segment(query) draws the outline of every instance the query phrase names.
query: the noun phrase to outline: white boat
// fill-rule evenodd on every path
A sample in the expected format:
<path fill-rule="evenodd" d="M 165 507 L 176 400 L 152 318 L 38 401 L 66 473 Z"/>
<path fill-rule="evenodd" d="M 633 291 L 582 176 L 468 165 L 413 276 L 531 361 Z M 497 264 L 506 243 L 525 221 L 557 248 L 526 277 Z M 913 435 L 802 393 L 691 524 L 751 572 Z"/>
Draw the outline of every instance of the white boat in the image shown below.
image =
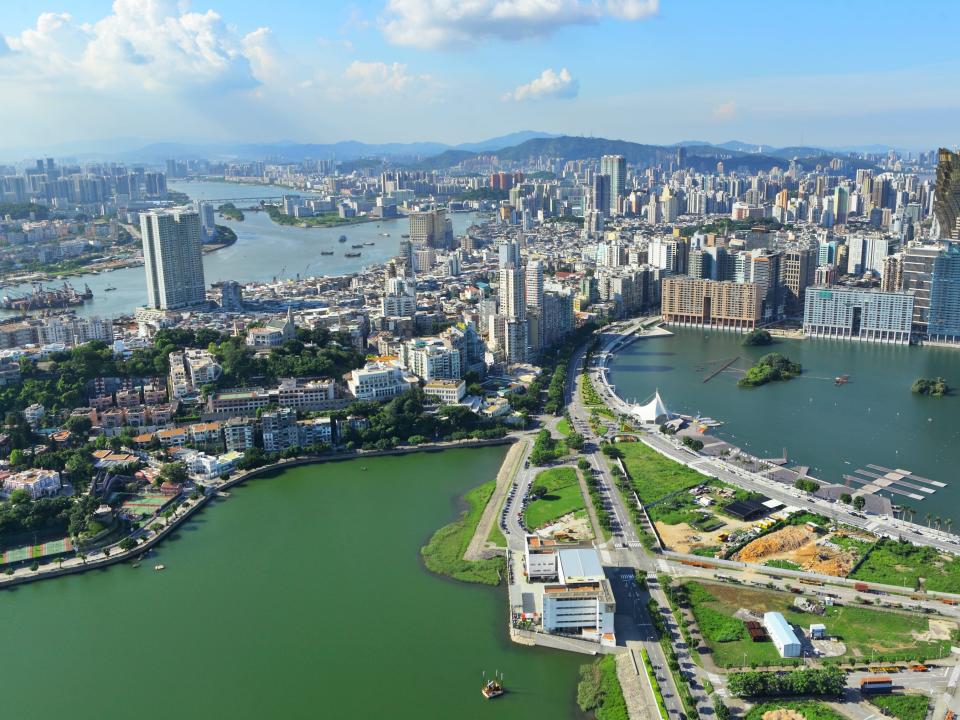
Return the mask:
<path fill-rule="evenodd" d="M 157 571 L 161 571 L 165 569 L 165 565 L 161 564 L 158 564 L 154 566 L 154 570 Z"/>

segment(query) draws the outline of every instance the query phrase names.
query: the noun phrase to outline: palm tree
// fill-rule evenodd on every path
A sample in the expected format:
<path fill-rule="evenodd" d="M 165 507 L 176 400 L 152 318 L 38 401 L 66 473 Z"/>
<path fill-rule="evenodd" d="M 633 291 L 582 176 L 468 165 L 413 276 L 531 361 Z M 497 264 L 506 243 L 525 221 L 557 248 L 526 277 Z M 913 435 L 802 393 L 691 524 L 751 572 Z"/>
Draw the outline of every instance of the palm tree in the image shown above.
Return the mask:
<path fill-rule="evenodd" d="M 941 517 L 937 516 L 934 521 L 937 530 L 939 531 L 941 526 Z"/>
<path fill-rule="evenodd" d="M 925 514 L 925 518 L 927 525 L 928 529 L 930 526 L 931 521 L 932 517 L 932 514 L 928 512 L 928 513 Z"/>
<path fill-rule="evenodd" d="M 952 518 L 947 517 L 949 518 L 946 518 L 944 522 L 945 522 L 947 532 L 950 532 L 952 527 L 953 522 Z"/>

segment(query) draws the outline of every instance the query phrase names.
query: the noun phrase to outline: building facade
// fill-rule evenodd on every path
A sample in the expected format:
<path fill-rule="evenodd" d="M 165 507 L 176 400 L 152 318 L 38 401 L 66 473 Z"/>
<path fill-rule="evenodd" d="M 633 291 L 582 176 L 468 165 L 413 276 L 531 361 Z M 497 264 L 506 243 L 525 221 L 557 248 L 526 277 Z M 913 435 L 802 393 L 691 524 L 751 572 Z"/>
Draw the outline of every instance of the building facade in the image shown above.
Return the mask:
<path fill-rule="evenodd" d="M 810 337 L 849 339 L 895 344 L 909 344 L 911 338 L 914 307 L 914 296 L 907 292 L 887 292 L 872 290 L 833 287 L 810 289 L 806 297 L 804 313 L 804 334 Z"/>

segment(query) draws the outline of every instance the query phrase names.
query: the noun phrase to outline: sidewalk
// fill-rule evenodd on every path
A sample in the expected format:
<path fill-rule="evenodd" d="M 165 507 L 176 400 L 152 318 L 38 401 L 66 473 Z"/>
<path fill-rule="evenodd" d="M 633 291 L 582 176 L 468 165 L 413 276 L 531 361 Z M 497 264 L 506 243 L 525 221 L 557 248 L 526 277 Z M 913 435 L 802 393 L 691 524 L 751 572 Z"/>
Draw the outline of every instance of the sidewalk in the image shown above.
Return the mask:
<path fill-rule="evenodd" d="M 496 479 L 496 487 L 485 508 L 472 538 L 464 555 L 464 559 L 471 561 L 481 560 L 489 556 L 491 551 L 498 548 L 487 540 L 497 521 L 498 515 L 514 478 L 519 470 L 530 443 L 529 439 L 525 438 L 513 444 L 504 459 Z"/>

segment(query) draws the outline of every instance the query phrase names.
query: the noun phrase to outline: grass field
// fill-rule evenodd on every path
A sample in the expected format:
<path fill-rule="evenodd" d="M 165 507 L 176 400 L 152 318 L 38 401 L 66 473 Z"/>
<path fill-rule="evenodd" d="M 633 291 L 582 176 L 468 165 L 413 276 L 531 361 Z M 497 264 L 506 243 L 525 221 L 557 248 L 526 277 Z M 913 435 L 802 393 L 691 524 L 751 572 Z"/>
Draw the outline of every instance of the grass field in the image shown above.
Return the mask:
<path fill-rule="evenodd" d="M 950 642 L 923 641 L 915 639 L 914 634 L 926 632 L 929 627 L 928 621 L 922 617 L 855 606 L 834 606 L 826 608 L 825 615 L 821 617 L 797 611 L 793 606 L 794 596 L 790 593 L 762 590 L 735 585 L 686 582 L 694 617 L 707 616 L 707 624 L 700 627 L 717 665 L 723 667 L 742 667 L 745 659 L 747 665 L 779 665 L 782 661 L 771 642 L 752 642 L 744 631 L 738 639 L 725 642 L 711 639 L 708 628 L 713 626 L 713 611 L 742 625 L 732 615 L 742 607 L 759 614 L 768 611 L 780 611 L 791 624 L 805 628 L 813 622 L 824 622 L 828 635 L 838 637 L 846 646 L 846 654 L 839 659 L 848 662 L 878 660 L 882 657 L 908 659 L 944 657 L 949 651 Z M 731 628 L 717 624 L 717 632 L 723 631 L 728 637 L 733 635 Z M 881 634 L 876 628 L 884 628 Z"/>
<path fill-rule="evenodd" d="M 927 696 L 916 694 L 907 695 L 901 694 L 892 694 L 888 695 L 878 695 L 870 697 L 869 702 L 881 709 L 885 713 L 901 720 L 924 720 L 928 711 L 929 700 Z"/>
<path fill-rule="evenodd" d="M 499 584 L 504 566 L 504 559 L 500 557 L 479 561 L 467 561 L 463 557 L 477 526 L 484 509 L 495 489 L 496 480 L 492 480 L 467 492 L 463 497 L 469 506 L 457 520 L 437 530 L 425 546 L 421 548 L 421 555 L 427 568 L 433 572 L 463 581 L 492 585 Z"/>
<path fill-rule="evenodd" d="M 756 705 L 745 715 L 745 720 L 762 720 L 765 713 L 782 709 L 791 709 L 803 716 L 807 720 L 846 720 L 845 717 L 823 703 L 812 701 L 773 701 Z"/>
<path fill-rule="evenodd" d="M 956 593 L 960 592 L 960 559 L 947 555 L 942 555 L 932 548 L 915 546 L 911 544 L 890 540 L 880 540 L 870 554 L 851 577 L 858 580 L 917 588 L 919 578 L 924 578 L 924 585 L 927 590 Z"/>
<path fill-rule="evenodd" d="M 593 712 L 597 720 L 628 720 L 628 710 L 616 672 L 616 656 L 606 655 L 597 661 L 580 667 L 580 680 L 577 691 L 577 702 L 583 712 Z"/>
<path fill-rule="evenodd" d="M 774 560 L 769 560 L 763 563 L 765 566 L 783 569 L 801 571 L 802 567 L 796 563 L 788 560 L 778 559 L 772 559 Z"/>
<path fill-rule="evenodd" d="M 617 449 L 623 453 L 623 462 L 630 476 L 633 486 L 642 503 L 646 504 L 671 494 L 709 481 L 709 478 L 677 462 L 665 457 L 641 442 L 617 444 Z"/>
<path fill-rule="evenodd" d="M 557 424 L 557 428 L 558 432 L 564 436 L 568 436 L 573 433 L 573 429 L 569 423 L 566 418 L 561 418 Z"/>
<path fill-rule="evenodd" d="M 569 513 L 586 510 L 576 470 L 568 467 L 561 467 L 542 471 L 536 477 L 534 484 L 544 485 L 548 492 L 542 497 L 529 503 L 524 514 L 525 523 L 529 529 L 536 529 Z"/>

